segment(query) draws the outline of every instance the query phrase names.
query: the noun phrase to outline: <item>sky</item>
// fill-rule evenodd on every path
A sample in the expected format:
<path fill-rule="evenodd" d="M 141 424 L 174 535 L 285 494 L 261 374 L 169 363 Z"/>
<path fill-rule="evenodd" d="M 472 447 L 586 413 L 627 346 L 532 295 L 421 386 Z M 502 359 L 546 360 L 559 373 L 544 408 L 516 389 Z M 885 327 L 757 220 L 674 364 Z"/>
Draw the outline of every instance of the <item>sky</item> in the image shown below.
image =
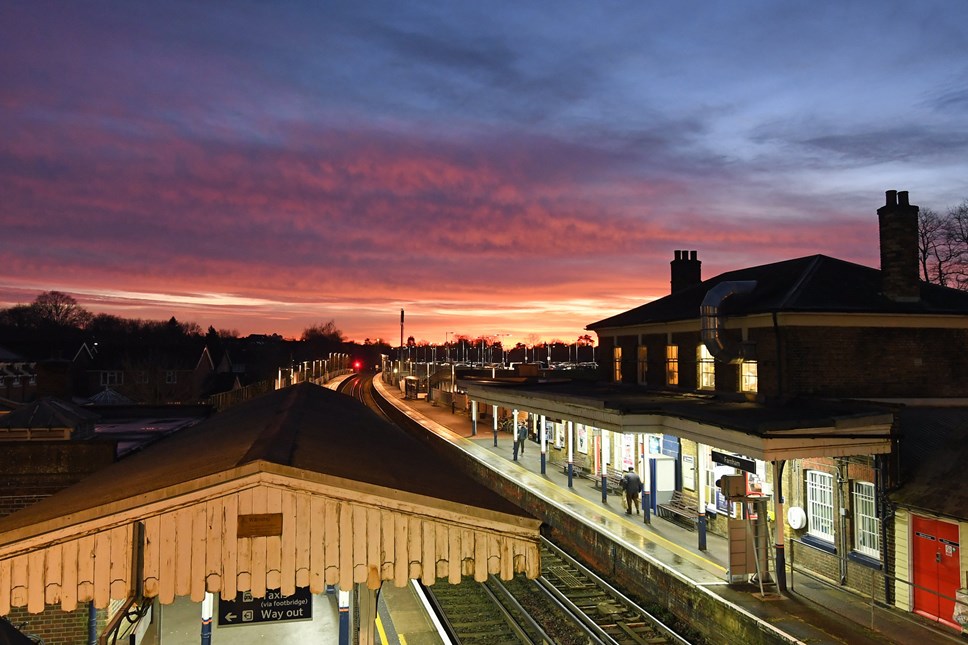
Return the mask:
<path fill-rule="evenodd" d="M 400 342 L 400 309 L 406 310 L 405 336 L 436 344 L 460 334 L 511 343 L 577 339 L 586 325 L 667 294 L 674 250 L 697 250 L 705 279 L 728 270 L 819 253 L 878 267 L 876 212 L 887 190 L 909 190 L 912 203 L 942 211 L 968 198 L 968 2 L 927 0 L 683 2 L 390 0 L 176 2 L 4 0 L 0 10 L 0 308 L 30 302 L 44 290 L 66 291 L 91 312 L 154 320 L 176 319 L 241 333 L 277 333 L 297 339 L 306 327 L 331 321 L 350 339 Z"/>

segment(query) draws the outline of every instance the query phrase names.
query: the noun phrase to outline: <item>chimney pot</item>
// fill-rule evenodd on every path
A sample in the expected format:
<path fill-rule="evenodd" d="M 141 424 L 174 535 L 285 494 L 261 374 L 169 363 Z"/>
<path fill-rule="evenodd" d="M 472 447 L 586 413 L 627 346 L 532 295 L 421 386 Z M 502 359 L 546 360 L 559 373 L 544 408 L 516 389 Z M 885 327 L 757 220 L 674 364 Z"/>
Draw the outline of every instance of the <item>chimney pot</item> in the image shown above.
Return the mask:
<path fill-rule="evenodd" d="M 887 190 L 886 193 L 886 206 L 897 206 L 897 190 Z"/>
<path fill-rule="evenodd" d="M 675 293 L 699 284 L 702 282 L 701 273 L 701 263 L 697 258 L 697 251 L 676 250 L 674 254 L 674 259 L 671 263 L 671 293 Z"/>
<path fill-rule="evenodd" d="M 909 206 L 909 195 L 908 191 L 899 191 L 897 194 L 898 201 L 898 205 L 903 206 Z"/>

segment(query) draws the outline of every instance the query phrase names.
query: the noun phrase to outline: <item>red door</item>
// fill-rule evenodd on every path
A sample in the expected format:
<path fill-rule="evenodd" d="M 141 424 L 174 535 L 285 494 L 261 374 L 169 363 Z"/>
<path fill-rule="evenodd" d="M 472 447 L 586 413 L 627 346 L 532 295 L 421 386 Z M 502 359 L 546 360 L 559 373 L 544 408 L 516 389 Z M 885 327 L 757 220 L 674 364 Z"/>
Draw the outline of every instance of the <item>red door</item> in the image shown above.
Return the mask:
<path fill-rule="evenodd" d="M 914 608 L 915 612 L 940 621 L 960 630 L 960 626 L 953 622 L 954 598 L 956 591 L 960 586 L 959 534 L 957 525 L 939 520 L 925 518 L 914 515 L 912 519 L 912 540 L 914 591 Z"/>

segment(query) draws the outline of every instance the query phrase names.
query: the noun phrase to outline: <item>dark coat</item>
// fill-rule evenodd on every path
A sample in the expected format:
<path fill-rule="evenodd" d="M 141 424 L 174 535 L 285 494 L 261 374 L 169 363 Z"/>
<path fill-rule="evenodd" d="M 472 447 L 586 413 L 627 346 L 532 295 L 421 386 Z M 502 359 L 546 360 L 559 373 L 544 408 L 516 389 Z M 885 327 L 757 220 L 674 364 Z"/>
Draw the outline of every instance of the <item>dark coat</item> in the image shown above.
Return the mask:
<path fill-rule="evenodd" d="M 634 472 L 626 472 L 623 476 L 621 481 L 624 485 L 622 487 L 626 494 L 637 494 L 643 492 L 643 484 L 638 475 Z"/>

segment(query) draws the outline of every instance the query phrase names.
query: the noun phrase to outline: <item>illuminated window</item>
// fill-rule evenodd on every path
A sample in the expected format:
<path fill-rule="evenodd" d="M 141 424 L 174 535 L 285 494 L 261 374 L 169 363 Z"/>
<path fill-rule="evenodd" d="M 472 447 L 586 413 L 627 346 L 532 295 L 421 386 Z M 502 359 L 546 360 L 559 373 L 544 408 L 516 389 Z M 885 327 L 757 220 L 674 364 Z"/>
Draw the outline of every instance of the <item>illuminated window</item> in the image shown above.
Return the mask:
<path fill-rule="evenodd" d="M 622 382 L 622 371 L 621 367 L 622 357 L 622 349 L 619 345 L 613 348 L 613 382 Z"/>
<path fill-rule="evenodd" d="M 874 484 L 867 482 L 855 482 L 853 491 L 854 511 L 854 545 L 857 552 L 876 558 L 880 558 L 879 541 L 880 521 L 876 513 L 875 490 Z"/>
<path fill-rule="evenodd" d="M 754 361 L 745 361 L 740 364 L 740 387 L 742 392 L 747 392 L 754 393 L 758 391 L 758 386 L 757 363 Z"/>
<path fill-rule="evenodd" d="M 669 385 L 678 385 L 679 381 L 678 352 L 678 346 L 674 345 L 667 345 L 666 350 L 666 383 Z"/>
<path fill-rule="evenodd" d="M 698 376 L 697 380 L 699 389 L 715 389 L 715 364 L 712 356 L 705 344 L 700 344 L 697 353 L 697 362 Z"/>
<path fill-rule="evenodd" d="M 647 347 L 641 344 L 637 349 L 637 379 L 638 384 L 643 385 L 647 383 Z"/>
<path fill-rule="evenodd" d="M 834 541 L 833 525 L 834 510 L 833 505 L 833 488 L 832 475 L 819 471 L 810 470 L 806 472 L 807 478 L 807 496 L 808 530 L 809 534 L 828 541 Z"/>

